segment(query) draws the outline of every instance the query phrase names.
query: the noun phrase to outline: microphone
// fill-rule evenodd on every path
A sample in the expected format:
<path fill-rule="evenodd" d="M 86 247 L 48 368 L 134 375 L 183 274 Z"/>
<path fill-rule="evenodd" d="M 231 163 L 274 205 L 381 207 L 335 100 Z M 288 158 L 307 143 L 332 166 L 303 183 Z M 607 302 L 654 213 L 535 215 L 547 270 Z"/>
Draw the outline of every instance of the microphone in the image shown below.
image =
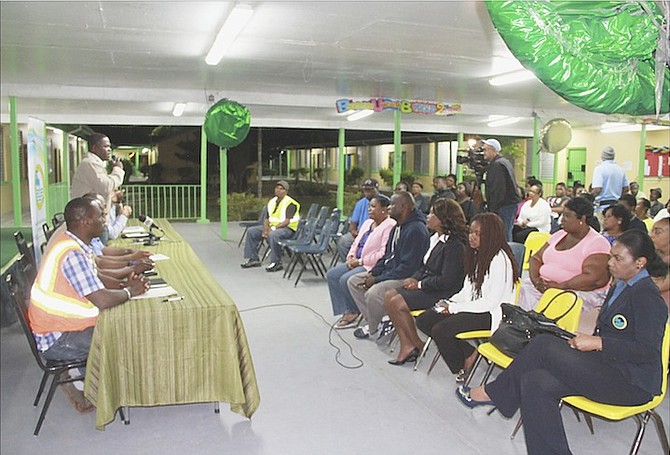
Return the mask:
<path fill-rule="evenodd" d="M 154 228 L 162 231 L 162 229 L 160 228 L 155 224 L 153 219 L 145 215 L 142 214 L 138 216 L 139 221 L 145 224 L 149 229 L 153 229 Z"/>

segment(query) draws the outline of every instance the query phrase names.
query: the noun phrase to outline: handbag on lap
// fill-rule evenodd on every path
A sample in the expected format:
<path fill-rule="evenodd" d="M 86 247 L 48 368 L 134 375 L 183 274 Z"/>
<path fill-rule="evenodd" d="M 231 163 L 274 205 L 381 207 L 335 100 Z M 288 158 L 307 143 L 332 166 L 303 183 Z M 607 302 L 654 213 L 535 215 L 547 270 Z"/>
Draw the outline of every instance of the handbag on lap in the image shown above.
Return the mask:
<path fill-rule="evenodd" d="M 568 314 L 575 307 L 579 297 L 572 291 L 563 291 L 551 299 L 543 309 L 538 311 L 533 310 L 527 311 L 518 306 L 507 303 L 501 303 L 503 315 L 499 328 L 492 334 L 489 340 L 491 344 L 510 357 L 515 357 L 530 341 L 535 336 L 541 334 L 550 334 L 567 340 L 573 338 L 574 334 L 558 326 L 557 322 Z M 571 294 L 574 298 L 572 305 L 561 315 L 553 319 L 548 317 L 544 314 L 555 300 L 567 293 Z"/>

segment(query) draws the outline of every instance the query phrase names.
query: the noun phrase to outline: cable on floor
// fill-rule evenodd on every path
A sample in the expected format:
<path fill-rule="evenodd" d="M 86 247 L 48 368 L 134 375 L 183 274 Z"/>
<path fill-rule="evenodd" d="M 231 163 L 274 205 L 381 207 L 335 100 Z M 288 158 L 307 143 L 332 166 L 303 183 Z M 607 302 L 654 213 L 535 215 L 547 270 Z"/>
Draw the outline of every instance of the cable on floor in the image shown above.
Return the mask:
<path fill-rule="evenodd" d="M 339 332 L 334 329 L 337 322 L 331 324 L 318 312 L 312 308 L 306 305 L 289 303 L 284 303 L 280 304 L 275 304 L 263 305 L 240 310 L 238 310 L 240 313 L 262 309 L 290 306 L 300 307 L 308 310 L 317 316 L 325 325 L 329 327 L 328 340 L 329 345 L 333 347 L 336 351 L 335 356 L 335 360 L 337 364 L 346 369 L 356 369 L 361 368 L 364 364 L 363 360 L 354 354 L 351 344 L 343 338 Z M 341 348 L 333 343 L 332 337 L 334 332 L 340 340 L 349 348 L 350 355 L 359 362 L 357 365 L 350 366 L 343 363 L 340 359 L 342 352 Z"/>

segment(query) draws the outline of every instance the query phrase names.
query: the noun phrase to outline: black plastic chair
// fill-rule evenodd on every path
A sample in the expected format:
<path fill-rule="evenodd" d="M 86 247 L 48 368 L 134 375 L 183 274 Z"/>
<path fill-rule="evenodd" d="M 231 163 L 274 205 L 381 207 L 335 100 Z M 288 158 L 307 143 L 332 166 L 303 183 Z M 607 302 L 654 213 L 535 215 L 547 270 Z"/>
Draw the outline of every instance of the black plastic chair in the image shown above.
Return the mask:
<path fill-rule="evenodd" d="M 56 230 L 61 224 L 65 222 L 65 217 L 63 212 L 58 212 L 53 215 L 52 220 L 53 229 Z"/>
<path fill-rule="evenodd" d="M 242 243 L 246 236 L 248 229 L 252 227 L 259 226 L 263 225 L 264 220 L 267 215 L 267 207 L 264 207 L 256 221 L 244 221 L 239 223 L 239 227 L 244 227 L 243 233 L 238 243 L 238 249 Z"/>
<path fill-rule="evenodd" d="M 37 266 L 35 256 L 32 247 L 28 245 L 23 235 L 20 231 L 16 231 L 14 234 L 15 241 L 19 252 L 27 260 L 31 263 L 34 270 L 37 271 Z"/>
<path fill-rule="evenodd" d="M 28 307 L 29 301 L 26 294 L 14 279 L 10 273 L 6 277 L 6 281 L 12 305 L 15 309 L 22 328 L 30 346 L 31 351 L 39 368 L 43 371 L 43 374 L 33 406 L 37 406 L 43 392 L 49 376 L 53 377 L 38 420 L 33 434 L 37 436 L 39 432 L 58 385 L 83 379 L 83 377 L 71 378 L 66 373 L 72 368 L 85 368 L 86 364 L 86 358 L 82 359 L 67 361 L 53 361 L 43 359 L 41 353 L 38 351 L 36 342 L 28 322 Z"/>

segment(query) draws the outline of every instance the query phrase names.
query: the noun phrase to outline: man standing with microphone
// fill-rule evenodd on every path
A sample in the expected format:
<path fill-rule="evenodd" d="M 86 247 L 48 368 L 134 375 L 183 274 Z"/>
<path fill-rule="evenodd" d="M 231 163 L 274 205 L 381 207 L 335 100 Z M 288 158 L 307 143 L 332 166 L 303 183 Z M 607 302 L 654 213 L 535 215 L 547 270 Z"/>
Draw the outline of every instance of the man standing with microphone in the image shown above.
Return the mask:
<path fill-rule="evenodd" d="M 100 133 L 93 133 L 89 139 L 89 153 L 80 163 L 73 176 L 71 190 L 71 198 L 81 197 L 88 193 L 96 193 L 102 196 L 106 203 L 106 213 L 109 215 L 113 193 L 123 182 L 125 173 L 120 159 L 115 159 L 110 174 L 106 168 L 106 162 L 110 160 L 112 148 L 110 139 L 105 135 Z M 108 237 L 107 224 L 101 236 L 102 243 L 107 245 Z"/>
<path fill-rule="evenodd" d="M 487 139 L 482 141 L 485 160 L 489 163 L 486 169 L 485 187 L 488 210 L 497 214 L 501 217 L 504 223 L 506 238 L 508 242 L 512 242 L 512 231 L 516 214 L 517 206 L 521 200 L 517 192 L 517 184 L 513 168 L 510 161 L 500 155 L 501 146 L 498 140 L 494 139 Z"/>

